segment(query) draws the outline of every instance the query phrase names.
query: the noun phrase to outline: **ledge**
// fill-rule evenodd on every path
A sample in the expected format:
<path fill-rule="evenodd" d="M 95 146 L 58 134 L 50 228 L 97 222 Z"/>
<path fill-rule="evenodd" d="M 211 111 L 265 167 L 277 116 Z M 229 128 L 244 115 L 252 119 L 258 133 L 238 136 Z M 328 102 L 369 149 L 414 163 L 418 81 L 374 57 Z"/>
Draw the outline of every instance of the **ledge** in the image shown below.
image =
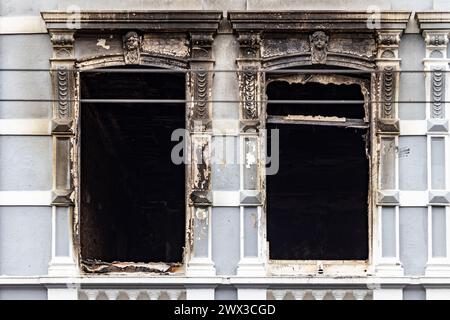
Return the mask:
<path fill-rule="evenodd" d="M 196 277 L 174 276 L 175 277 L 141 276 L 132 277 L 126 276 L 105 276 L 71 277 L 33 276 L 0 276 L 0 287 L 5 286 L 33 286 L 66 284 L 95 285 L 104 286 L 131 287 L 135 286 L 144 287 L 148 286 L 170 288 L 195 285 L 203 285 L 207 286 L 216 285 L 229 285 L 250 287 L 271 286 L 296 286 L 300 287 L 313 285 L 332 286 L 352 286 L 359 285 L 374 286 L 378 285 L 387 286 L 401 286 L 409 284 L 432 286 L 450 287 L 450 276 L 433 277 L 425 276 L 417 276 L 379 277 L 375 276 L 361 277 L 327 277 L 323 276 L 311 277 L 288 276 L 278 277 L 251 277 L 229 276 L 201 277 Z"/>
<path fill-rule="evenodd" d="M 79 13 L 68 13 L 64 11 L 47 11 L 41 13 L 48 30 L 71 30 L 75 31 L 78 29 L 101 30 L 108 29 L 122 29 L 129 30 L 134 29 L 157 32 L 181 32 L 185 31 L 214 32 L 218 29 L 222 15 L 222 11 L 121 11 L 83 11 Z"/>
<path fill-rule="evenodd" d="M 229 11 L 228 16 L 234 30 L 241 32 L 256 30 L 271 32 L 282 32 L 317 29 L 326 29 L 334 31 L 352 31 L 373 32 L 374 29 L 368 29 L 368 22 L 373 19 L 372 14 L 364 11 L 336 11 L 281 11 L 277 12 L 257 11 Z M 380 13 L 380 29 L 387 30 L 405 30 L 411 14 L 409 11 L 384 11 Z"/>

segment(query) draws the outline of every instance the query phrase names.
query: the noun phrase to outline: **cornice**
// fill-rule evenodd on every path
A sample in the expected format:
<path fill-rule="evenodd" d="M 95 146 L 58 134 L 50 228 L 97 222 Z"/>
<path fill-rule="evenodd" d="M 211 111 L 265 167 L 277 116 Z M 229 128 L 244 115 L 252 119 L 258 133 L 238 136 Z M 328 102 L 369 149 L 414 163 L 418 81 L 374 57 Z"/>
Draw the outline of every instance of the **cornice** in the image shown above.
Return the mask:
<path fill-rule="evenodd" d="M 71 30 L 75 31 L 80 30 L 139 30 L 155 32 L 184 32 L 188 31 L 207 32 L 215 32 L 218 28 L 223 15 L 221 11 L 122 11 L 84 11 L 72 13 L 63 11 L 50 11 L 42 12 L 41 15 L 44 21 L 48 31 L 61 30 Z"/>
<path fill-rule="evenodd" d="M 377 19 L 377 28 L 381 30 L 405 30 L 411 14 L 409 11 L 383 11 L 379 13 L 379 16 L 375 16 L 371 13 L 360 11 L 282 11 L 278 12 L 258 11 L 229 11 L 228 18 L 231 22 L 232 28 L 238 32 L 264 31 L 265 32 L 293 32 L 313 30 L 351 31 L 366 32 L 373 32 L 375 28 L 370 28 L 370 21 Z"/>
<path fill-rule="evenodd" d="M 415 12 L 415 18 L 418 22 L 418 25 L 421 31 L 428 30 L 436 30 L 434 31 L 443 30 L 450 30 L 450 12 L 429 11 L 423 12 Z"/>

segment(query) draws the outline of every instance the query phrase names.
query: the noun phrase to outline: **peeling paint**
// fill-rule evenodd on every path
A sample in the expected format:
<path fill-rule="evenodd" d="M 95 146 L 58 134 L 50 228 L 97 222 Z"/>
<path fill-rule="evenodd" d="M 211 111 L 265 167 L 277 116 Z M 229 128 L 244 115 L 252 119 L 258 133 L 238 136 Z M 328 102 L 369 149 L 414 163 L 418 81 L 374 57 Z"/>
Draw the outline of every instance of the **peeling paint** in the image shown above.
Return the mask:
<path fill-rule="evenodd" d="M 258 223 L 257 214 L 255 213 L 251 213 L 250 215 L 252 227 L 256 229 L 258 225 Z"/>
<path fill-rule="evenodd" d="M 256 154 L 256 146 L 254 142 L 246 141 L 246 142 L 248 149 L 247 148 L 248 152 L 246 154 L 246 168 L 251 168 L 251 166 L 256 164 L 257 163 Z"/>
<path fill-rule="evenodd" d="M 317 116 L 297 115 L 289 115 L 286 117 L 284 117 L 288 120 L 302 120 L 321 121 L 326 121 L 341 122 L 345 122 L 347 118 L 343 117 L 338 117 L 332 116 L 334 117 L 326 116 Z"/>
<path fill-rule="evenodd" d="M 203 220 L 207 218 L 207 210 L 203 208 L 197 208 L 196 211 L 196 218 L 199 220 Z"/>
<path fill-rule="evenodd" d="M 99 38 L 96 45 L 105 49 L 108 50 L 110 49 L 110 45 L 107 45 L 106 43 L 106 39 L 102 38 L 100 40 Z"/>
<path fill-rule="evenodd" d="M 180 263 L 147 263 L 125 262 L 119 262 L 115 261 L 110 263 L 97 260 L 92 260 L 88 259 L 81 262 L 82 270 L 87 273 L 99 273 L 126 272 L 141 272 L 163 274 L 175 273 L 180 271 L 181 265 Z"/>

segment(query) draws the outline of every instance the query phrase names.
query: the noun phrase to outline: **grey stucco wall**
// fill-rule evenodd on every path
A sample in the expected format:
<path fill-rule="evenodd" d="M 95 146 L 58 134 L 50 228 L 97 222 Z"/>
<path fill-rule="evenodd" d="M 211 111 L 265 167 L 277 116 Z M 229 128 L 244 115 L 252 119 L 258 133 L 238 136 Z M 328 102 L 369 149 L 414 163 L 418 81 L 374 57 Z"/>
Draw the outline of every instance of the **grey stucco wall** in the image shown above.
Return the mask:
<path fill-rule="evenodd" d="M 240 215 L 239 208 L 225 207 L 214 207 L 212 214 L 212 232 L 213 236 L 212 241 L 212 250 L 213 260 L 215 264 L 217 275 L 232 275 L 236 274 L 237 264 L 239 260 L 240 249 L 239 244 L 239 223 Z"/>
<path fill-rule="evenodd" d="M 46 275 L 51 255 L 51 206 L 38 207 L 34 206 L 0 206 L 0 275 L 19 276 L 27 276 Z M 0 136 L 0 191 L 47 191 L 52 189 L 51 176 L 51 136 Z M 23 34 L 21 35 L 0 35 L 0 68 L 10 69 L 15 68 L 32 69 L 37 68 L 48 69 L 51 52 L 51 46 L 48 34 Z M 8 72 L 2 71 L 0 75 L 0 99 L 51 99 L 51 90 L 49 72 Z M 0 105 L 0 119 L 51 119 L 51 104 L 47 102 L 8 102 L 2 101 Z M 0 290 L 0 299 L 46 299 L 47 292 L 45 287 L 25 287 L 21 288 L 3 287 Z M 2 1 L 2 9 L 6 5 Z"/>
<path fill-rule="evenodd" d="M 19 288 L 17 287 L 10 287 L 7 286 L 0 288 L 0 300 L 47 300 L 47 289 L 42 286 L 36 286 L 30 287 L 24 286 Z"/>
<path fill-rule="evenodd" d="M 415 103 L 399 103 L 399 118 L 402 120 L 421 120 L 425 119 L 425 97 L 425 81 L 423 73 L 419 72 L 409 73 L 411 72 L 400 73 L 400 83 L 401 89 L 399 93 L 399 101 L 410 101 Z M 423 64 L 422 62 L 425 57 L 425 43 L 421 34 L 404 34 L 400 43 L 400 50 L 399 54 L 402 59 L 401 64 L 401 69 L 407 71 L 414 71 L 423 70 Z"/>
<path fill-rule="evenodd" d="M 450 0 L 350 0 L 330 1 L 306 0 L 302 1 L 258 0 L 158 0 L 154 1 L 134 0 L 93 1 L 89 0 L 2 0 L 0 4 L 0 16 L 38 15 L 44 10 L 65 10 L 72 5 L 77 5 L 82 10 L 96 9 L 184 10 L 288 10 L 327 9 L 365 10 L 371 5 L 376 5 L 385 10 L 450 10 Z M 50 258 L 51 238 L 51 207 L 0 207 L 0 275 L 33 275 L 46 274 Z M 38 137 L 22 136 L 0 136 L 0 191 L 38 191 L 51 189 L 51 138 L 47 136 Z M 239 207 L 215 207 L 212 214 L 212 249 L 214 262 L 219 275 L 234 275 L 239 261 Z M 415 208 L 405 207 L 400 209 L 400 257 L 407 275 L 423 275 L 427 254 L 426 233 L 426 208 Z M 0 35 L 0 68 L 48 68 L 51 51 L 49 36 L 45 34 L 21 34 L 17 35 Z M 47 99 L 51 98 L 49 72 L 2 72 L 0 74 L 0 98 Z M 410 155 L 400 159 L 400 189 L 405 190 L 426 190 L 426 145 L 423 137 L 401 137 L 400 148 L 410 148 Z M 405 34 L 400 46 L 401 66 L 403 70 L 422 70 L 425 47 L 421 34 Z M 51 106 L 49 102 L 35 103 L 22 103 L 0 102 L 0 119 L 17 118 L 51 118 Z M 214 43 L 215 70 L 236 68 L 237 44 L 234 35 L 224 34 L 217 36 Z M 231 164 L 212 166 L 212 189 L 219 191 L 239 191 L 239 166 Z M 400 100 L 425 100 L 425 94 L 423 73 L 401 74 L 400 85 Z M 238 85 L 235 73 L 216 73 L 212 95 L 215 100 L 238 100 Z M 46 298 L 46 288 L 0 288 L 0 299 L 20 297 L 25 298 Z M 425 108 L 423 103 L 399 105 L 399 115 L 402 120 L 424 120 Z M 238 119 L 238 105 L 227 103 L 213 105 L 213 119 Z M 216 293 L 216 298 L 235 298 L 237 292 L 231 287 L 219 287 Z M 411 287 L 405 289 L 405 298 L 424 298 L 423 288 Z M 224 137 L 214 137 L 214 144 L 223 144 Z M 238 156 L 239 144 L 234 142 L 230 144 Z M 237 140 L 236 136 L 225 139 Z"/>
<path fill-rule="evenodd" d="M 49 57 L 51 57 L 51 46 L 49 35 L 45 34 L 32 34 L 10 35 L 1 34 L 0 37 L 0 68 L 9 69 L 48 69 L 50 66 Z M 4 71 L 0 72 L 0 98 L 4 99 L 8 98 L 17 99 L 51 99 L 51 90 L 49 72 L 45 70 L 41 72 L 8 72 Z M 51 104 L 48 102 L 8 102 L 0 101 L 0 119 L 5 118 L 51 118 Z"/>
<path fill-rule="evenodd" d="M 427 261 L 427 208 L 413 207 L 407 208 L 400 208 L 400 217 L 399 215 L 400 230 L 399 234 L 400 238 L 400 260 L 402 263 L 404 269 L 405 275 L 423 275 L 425 270 L 425 265 Z"/>
<path fill-rule="evenodd" d="M 427 145 L 426 136 L 399 136 L 399 145 L 398 145 L 400 152 L 398 153 L 399 161 L 399 186 L 400 190 L 427 190 Z"/>
<path fill-rule="evenodd" d="M 20 276 L 29 275 L 43 275 L 47 274 L 48 264 L 50 260 L 51 252 L 51 209 L 48 207 L 0 207 L 0 275 Z"/>
<path fill-rule="evenodd" d="M 49 137 L 41 137 L 35 136 L 31 137 L 21 136 L 0 136 L 0 191 L 8 191 L 21 190 L 25 191 L 42 190 L 52 190 L 51 177 L 51 162 L 48 160 L 51 159 L 51 141 Z"/>

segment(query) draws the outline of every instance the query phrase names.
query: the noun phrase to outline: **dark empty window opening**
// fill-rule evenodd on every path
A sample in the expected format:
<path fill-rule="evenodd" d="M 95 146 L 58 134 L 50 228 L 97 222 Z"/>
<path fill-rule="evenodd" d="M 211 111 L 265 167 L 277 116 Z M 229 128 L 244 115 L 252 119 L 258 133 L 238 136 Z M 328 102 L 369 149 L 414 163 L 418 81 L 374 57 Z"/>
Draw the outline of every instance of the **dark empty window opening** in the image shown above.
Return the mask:
<path fill-rule="evenodd" d="M 171 151 L 176 142 L 170 140 L 173 130 L 185 127 L 185 105 L 181 103 L 114 103 L 82 102 L 80 114 L 81 127 L 80 155 L 81 159 L 80 194 L 80 236 L 82 260 L 87 263 L 94 261 L 111 262 L 162 262 L 173 263 L 182 262 L 185 239 L 185 166 L 175 165 L 171 160 Z M 185 99 L 185 74 L 165 73 L 81 72 L 81 99 Z"/>
<path fill-rule="evenodd" d="M 344 85 L 328 84 L 323 84 L 315 82 L 310 82 L 303 84 L 294 83 L 289 85 L 287 82 L 276 81 L 269 84 L 267 90 L 268 97 L 272 100 L 309 100 L 318 101 L 313 104 L 304 103 L 296 104 L 289 104 L 277 103 L 270 108 L 270 115 L 275 116 L 301 115 L 308 116 L 320 116 L 337 117 L 351 119 L 364 119 L 365 115 L 364 105 L 356 102 L 365 100 L 361 92 L 361 87 L 357 84 Z M 343 103 L 336 104 L 320 103 L 320 100 L 339 100 Z"/>
<path fill-rule="evenodd" d="M 279 129 L 279 169 L 277 174 L 267 176 L 267 235 L 270 246 L 270 259 L 277 260 L 368 260 L 368 216 L 369 160 L 367 152 L 368 127 L 364 120 L 364 103 L 352 104 L 271 104 L 269 100 L 350 100 L 365 101 L 358 84 L 344 85 L 312 83 L 298 84 L 277 81 L 268 84 L 267 91 L 269 102 L 267 109 L 268 118 L 267 129 Z M 357 124 L 333 120 L 329 117 L 355 119 Z M 323 116 L 325 121 L 315 121 L 301 116 Z"/>

